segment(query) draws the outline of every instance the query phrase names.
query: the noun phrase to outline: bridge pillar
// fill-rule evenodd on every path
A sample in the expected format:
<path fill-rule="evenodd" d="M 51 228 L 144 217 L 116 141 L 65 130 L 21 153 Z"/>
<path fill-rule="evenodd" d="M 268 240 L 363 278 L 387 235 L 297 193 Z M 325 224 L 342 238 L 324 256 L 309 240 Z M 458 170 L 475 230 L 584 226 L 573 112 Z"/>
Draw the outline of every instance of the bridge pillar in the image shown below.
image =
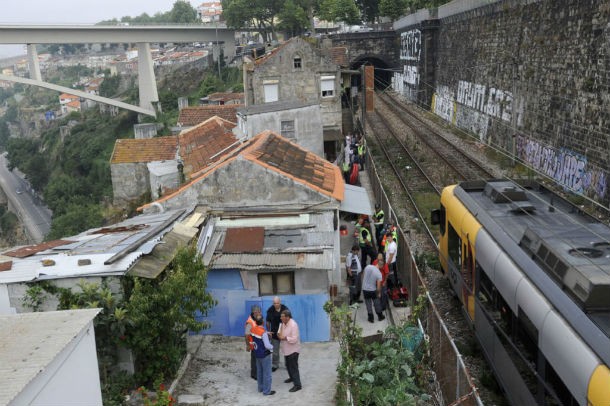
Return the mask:
<path fill-rule="evenodd" d="M 42 80 L 37 51 L 36 48 L 36 44 L 27 44 L 27 49 L 29 69 L 31 79 L 40 81 Z"/>
<path fill-rule="evenodd" d="M 139 93 L 140 107 L 155 111 L 155 106 L 152 104 L 159 101 L 153 64 L 150 48 L 150 44 L 141 42 L 142 43 L 137 43 L 138 49 L 138 75 Z"/>

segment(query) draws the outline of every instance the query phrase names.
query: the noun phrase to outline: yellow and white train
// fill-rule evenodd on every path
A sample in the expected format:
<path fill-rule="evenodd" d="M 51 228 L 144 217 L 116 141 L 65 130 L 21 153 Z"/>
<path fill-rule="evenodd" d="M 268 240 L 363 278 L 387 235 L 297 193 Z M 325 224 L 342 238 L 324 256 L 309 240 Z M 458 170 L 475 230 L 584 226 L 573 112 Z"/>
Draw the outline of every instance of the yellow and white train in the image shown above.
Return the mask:
<path fill-rule="evenodd" d="M 463 183 L 447 187 L 442 192 L 440 209 L 433 212 L 433 222 L 440 225 L 439 249 L 442 269 L 461 302 L 487 358 L 512 405 L 573 405 L 610 406 L 610 228 L 534 182 L 516 183 L 504 179 Z"/>

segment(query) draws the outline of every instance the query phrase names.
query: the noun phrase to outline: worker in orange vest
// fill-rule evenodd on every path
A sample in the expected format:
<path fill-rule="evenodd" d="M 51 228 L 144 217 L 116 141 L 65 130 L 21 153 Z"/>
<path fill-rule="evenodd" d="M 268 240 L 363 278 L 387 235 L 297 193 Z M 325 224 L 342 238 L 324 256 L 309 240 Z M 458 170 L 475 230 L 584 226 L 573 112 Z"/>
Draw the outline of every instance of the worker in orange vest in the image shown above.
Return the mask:
<path fill-rule="evenodd" d="M 265 330 L 263 326 L 263 319 L 260 314 L 256 319 L 256 325 L 252 328 L 250 332 L 252 339 L 252 348 L 251 353 L 255 354 L 256 362 L 257 374 L 258 392 L 261 392 L 265 395 L 273 395 L 277 392 L 271 390 L 272 378 L 272 355 L 273 346 L 270 342 L 268 333 Z"/>
<path fill-rule="evenodd" d="M 246 321 L 245 326 L 245 331 L 246 351 L 251 352 L 251 378 L 256 380 L 257 378 L 256 360 L 254 352 L 252 351 L 253 347 L 253 339 L 251 333 L 252 328 L 256 326 L 256 321 L 257 317 L 262 316 L 261 308 L 257 305 L 253 305 L 251 308 L 251 313 Z"/>

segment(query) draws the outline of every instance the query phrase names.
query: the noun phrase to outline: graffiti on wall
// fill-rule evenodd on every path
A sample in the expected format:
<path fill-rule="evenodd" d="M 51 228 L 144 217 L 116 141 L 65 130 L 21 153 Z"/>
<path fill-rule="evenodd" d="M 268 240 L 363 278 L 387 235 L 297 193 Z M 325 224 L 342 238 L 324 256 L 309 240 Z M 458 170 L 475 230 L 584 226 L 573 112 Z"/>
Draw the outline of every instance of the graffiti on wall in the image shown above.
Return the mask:
<path fill-rule="evenodd" d="M 514 113 L 516 114 L 517 122 L 517 126 L 521 126 L 522 116 L 522 103 L 517 103 L 513 98 L 512 92 L 485 86 L 481 84 L 464 81 L 459 81 L 456 100 L 461 104 L 488 115 L 494 117 L 498 118 L 506 122 L 511 122 Z"/>
<path fill-rule="evenodd" d="M 408 61 L 408 64 L 403 65 L 403 72 L 393 74 L 392 85 L 393 90 L 410 100 L 417 100 L 417 91 L 419 86 L 420 78 L 418 62 L 419 62 L 421 50 L 421 32 L 417 29 L 401 33 L 400 59 L 404 61 Z"/>
<path fill-rule="evenodd" d="M 452 93 L 448 86 L 439 86 L 436 91 L 433 97 L 432 111 L 437 115 L 447 121 L 455 124 L 453 120 L 454 115 L 454 111 L 455 101 Z"/>
<path fill-rule="evenodd" d="M 480 141 L 484 143 L 488 132 L 488 128 L 490 120 L 489 116 L 483 113 L 470 109 L 458 108 L 460 109 L 456 109 L 455 118 L 455 125 L 460 128 L 478 135 Z"/>
<path fill-rule="evenodd" d="M 477 135 L 481 141 L 485 141 L 493 118 L 497 118 L 513 125 L 513 111 L 515 115 L 517 128 L 522 125 L 524 106 L 523 100 L 519 99 L 515 100 L 510 92 L 476 83 L 465 81 L 459 81 L 455 95 L 449 87 L 443 85 L 438 87 L 434 96 L 435 100 L 434 113 L 461 128 Z"/>
<path fill-rule="evenodd" d="M 607 173 L 597 169 L 590 168 L 586 157 L 568 149 L 564 148 L 556 149 L 540 143 L 536 141 L 523 136 L 517 136 L 516 154 L 518 158 L 527 163 L 536 170 L 552 178 L 557 182 L 567 188 L 575 192 L 597 199 L 606 200 L 608 178 Z"/>
<path fill-rule="evenodd" d="M 421 31 L 419 30 L 415 29 L 401 33 L 400 58 L 401 60 L 412 61 L 416 62 L 420 60 L 421 46 Z"/>
<path fill-rule="evenodd" d="M 404 73 L 395 72 L 392 78 L 392 89 L 399 94 L 403 96 L 408 100 L 415 101 L 417 100 L 417 88 L 409 85 L 411 80 L 416 80 L 419 84 L 419 75 L 415 78 L 409 77 Z"/>

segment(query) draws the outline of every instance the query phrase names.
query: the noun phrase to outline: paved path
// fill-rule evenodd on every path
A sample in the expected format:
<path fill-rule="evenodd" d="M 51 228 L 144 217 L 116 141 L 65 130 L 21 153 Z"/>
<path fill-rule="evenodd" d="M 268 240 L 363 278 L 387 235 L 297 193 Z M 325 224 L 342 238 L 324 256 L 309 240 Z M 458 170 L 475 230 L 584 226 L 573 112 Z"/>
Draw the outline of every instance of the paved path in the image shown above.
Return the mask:
<path fill-rule="evenodd" d="M 200 336 L 201 344 L 196 352 L 187 371 L 173 395 L 178 398 L 185 394 L 203 396 L 206 405 L 238 406 L 252 406 L 276 404 L 291 405 L 335 405 L 334 398 L 337 375 L 336 370 L 339 357 L 339 348 L 337 342 L 313 343 L 304 343 L 299 358 L 299 369 L 303 387 L 301 391 L 292 393 L 288 391 L 293 385 L 283 381 L 289 377 L 281 359 L 281 367 L 272 374 L 272 389 L 277 393 L 272 396 L 265 396 L 257 392 L 257 381 L 250 379 L 250 354 L 244 350 L 244 337 Z"/>

